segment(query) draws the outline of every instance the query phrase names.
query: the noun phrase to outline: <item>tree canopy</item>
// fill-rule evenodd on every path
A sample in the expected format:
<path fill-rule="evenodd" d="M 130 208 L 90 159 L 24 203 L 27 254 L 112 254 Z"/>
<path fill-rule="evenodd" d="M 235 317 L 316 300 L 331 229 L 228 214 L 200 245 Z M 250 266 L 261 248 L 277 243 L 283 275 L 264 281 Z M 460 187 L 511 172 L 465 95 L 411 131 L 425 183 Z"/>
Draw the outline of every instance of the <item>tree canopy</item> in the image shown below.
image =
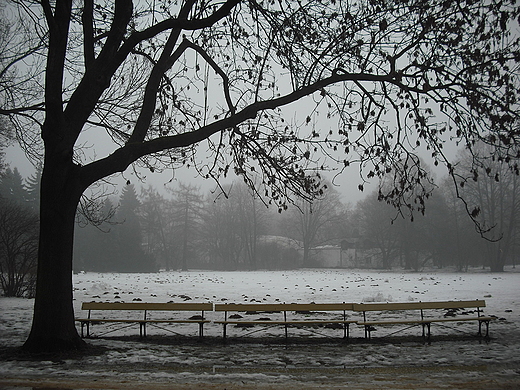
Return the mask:
<path fill-rule="evenodd" d="M 43 8 L 28 1 L 13 1 L 22 17 L 46 21 L 34 27 L 39 40 L 29 39 L 24 51 L 18 44 L 4 70 L 16 69 L 15 59 L 47 58 L 47 62 L 37 61 L 31 82 L 41 87 L 30 96 L 2 89 L 2 114 L 20 114 L 42 125 L 44 140 L 60 139 L 60 146 L 74 153 L 74 161 L 81 166 L 83 186 L 126 168 L 135 161 L 153 170 L 180 164 L 195 166 L 204 177 L 221 178 L 233 170 L 250 182 L 252 172 L 261 172 L 261 181 L 270 187 L 268 195 L 278 200 L 292 190 L 304 195 L 319 191 L 308 177 L 311 169 L 344 167 L 361 161 L 364 177 L 380 176 L 418 163 L 411 156 L 420 144 L 430 150 L 435 162 L 454 168 L 443 154 L 443 145 L 450 140 L 471 147 L 479 139 L 501 150 L 503 160 L 517 160 L 518 114 L 518 7 L 513 2 L 493 1 L 313 1 L 302 2 L 227 1 L 162 3 L 154 7 L 130 1 L 96 2 L 92 0 L 76 3 L 70 1 L 42 2 Z M 81 134 L 100 127 L 108 132 L 111 154 L 92 162 L 78 146 Z M 395 200 L 421 180 L 423 171 L 417 169 L 411 177 L 405 174 L 396 189 L 384 195 Z M 279 108 L 305 97 L 310 96 L 307 108 L 291 122 Z M 205 140 L 208 153 L 197 159 L 194 146 Z M 319 115 L 334 119 L 323 125 L 314 118 Z M 26 80 L 26 72 L 5 72 Z M 64 120 L 66 126 L 54 125 Z"/>

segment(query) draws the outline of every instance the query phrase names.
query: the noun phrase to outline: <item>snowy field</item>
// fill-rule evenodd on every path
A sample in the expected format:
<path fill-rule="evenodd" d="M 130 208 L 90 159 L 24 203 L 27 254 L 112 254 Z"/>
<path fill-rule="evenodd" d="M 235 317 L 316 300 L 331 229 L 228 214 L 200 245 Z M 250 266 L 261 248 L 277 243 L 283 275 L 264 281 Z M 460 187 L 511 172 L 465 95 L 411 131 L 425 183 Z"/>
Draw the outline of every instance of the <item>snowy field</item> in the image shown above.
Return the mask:
<path fill-rule="evenodd" d="M 215 324 L 206 324 L 204 341 L 197 340 L 197 324 L 174 325 L 181 337 L 149 326 L 147 339 L 139 340 L 139 327 L 135 325 L 88 341 L 99 352 L 86 356 L 68 356 L 61 359 L 36 360 L 13 354 L 12 348 L 22 344 L 30 329 L 32 300 L 0 298 L 0 389 L 64 388 L 73 389 L 107 388 L 224 388 L 231 389 L 264 388 L 268 389 L 317 388 L 403 388 L 449 388 L 520 389 L 520 273 L 513 268 L 497 275 L 474 268 L 467 273 L 443 271 L 414 273 L 378 272 L 318 269 L 289 271 L 228 272 L 199 271 L 140 274 L 82 273 L 74 276 L 74 304 L 77 317 L 86 316 L 80 308 L 83 301 L 201 302 L 270 303 L 394 302 L 486 299 L 484 314 L 498 317 L 490 326 L 491 341 L 474 338 L 477 328 L 476 322 L 452 324 L 448 327 L 432 325 L 432 339 L 429 343 L 422 340 L 420 327 L 415 327 L 390 338 L 381 337 L 399 327 L 381 328 L 374 332 L 372 341 L 365 341 L 362 327 L 351 325 L 351 342 L 342 342 L 342 330 L 319 328 L 319 336 L 302 329 L 290 329 L 287 343 L 282 328 L 274 328 L 249 335 L 250 329 L 229 327 L 230 340 L 223 344 L 221 327 Z M 104 324 L 92 327 L 92 335 L 99 335 L 108 330 Z M 206 317 L 213 320 L 223 319 L 223 313 L 207 312 Z M 195 313 L 180 313 L 178 318 L 186 318 Z M 350 319 L 360 319 L 352 312 Z M 338 312 L 317 315 L 338 315 Z"/>

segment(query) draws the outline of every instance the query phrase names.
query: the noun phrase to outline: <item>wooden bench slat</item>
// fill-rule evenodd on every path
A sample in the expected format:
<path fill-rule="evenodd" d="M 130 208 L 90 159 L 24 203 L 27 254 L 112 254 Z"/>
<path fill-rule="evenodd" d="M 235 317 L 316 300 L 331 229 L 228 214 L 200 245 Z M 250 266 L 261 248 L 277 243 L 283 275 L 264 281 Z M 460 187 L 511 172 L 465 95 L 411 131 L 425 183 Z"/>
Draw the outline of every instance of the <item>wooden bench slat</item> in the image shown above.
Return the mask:
<path fill-rule="evenodd" d="M 194 303 L 190 302 L 182 303 L 172 303 L 136 302 L 82 302 L 82 310 L 142 310 L 169 311 L 213 311 L 213 303 Z"/>
<path fill-rule="evenodd" d="M 481 316 L 479 317 L 469 317 L 457 316 L 455 317 L 444 318 L 430 319 L 426 319 L 422 322 L 448 322 L 467 321 L 489 321 L 496 320 L 496 317 Z"/>
<path fill-rule="evenodd" d="M 488 321 L 495 320 L 495 317 L 461 317 L 439 318 L 429 318 L 414 320 L 392 320 L 370 321 L 358 321 L 357 324 L 361 326 L 386 325 L 397 324 L 423 324 L 439 322 L 451 322 L 474 321 Z"/>
<path fill-rule="evenodd" d="M 259 324 L 275 324 L 279 325 L 290 324 L 303 324 L 301 325 L 310 324 L 344 324 L 357 323 L 357 320 L 286 320 L 288 321 L 280 320 L 221 320 L 223 321 L 218 320 L 213 323 L 220 324 L 229 324 L 233 325 L 240 324 L 246 324 L 250 325 Z"/>
<path fill-rule="evenodd" d="M 251 304 L 245 303 L 227 303 L 223 304 L 214 304 L 214 310 L 218 312 L 225 311 L 256 311 L 260 312 L 265 311 L 279 312 L 286 311 L 338 311 L 348 310 L 351 311 L 354 304 L 352 303 L 331 303 L 319 304 L 321 303 L 313 304 L 289 303 L 276 303 L 272 304 L 258 303 Z"/>
<path fill-rule="evenodd" d="M 361 326 L 386 325 L 397 324 L 419 324 L 424 323 L 429 321 L 417 320 L 392 320 L 384 321 L 386 320 L 382 320 L 380 321 L 364 321 L 366 322 L 359 321 L 357 324 Z"/>
<path fill-rule="evenodd" d="M 377 303 L 357 303 L 353 304 L 353 311 L 383 311 L 388 310 L 392 311 L 401 310 L 418 310 L 422 309 L 426 310 L 431 309 L 445 309 L 464 308 L 468 307 L 475 308 L 485 307 L 485 300 L 476 300 L 472 301 L 444 301 L 422 302 L 399 302 Z"/>
<path fill-rule="evenodd" d="M 95 318 L 92 318 L 88 319 L 76 319 L 76 321 L 81 322 L 113 322 L 132 323 L 136 323 L 143 322 L 143 320 L 141 319 L 113 319 Z"/>
<path fill-rule="evenodd" d="M 188 319 L 184 320 L 180 319 L 181 320 L 150 320 L 142 321 L 140 322 L 155 323 L 210 323 L 211 321 L 212 320 L 198 319 L 193 319 L 195 320 Z"/>

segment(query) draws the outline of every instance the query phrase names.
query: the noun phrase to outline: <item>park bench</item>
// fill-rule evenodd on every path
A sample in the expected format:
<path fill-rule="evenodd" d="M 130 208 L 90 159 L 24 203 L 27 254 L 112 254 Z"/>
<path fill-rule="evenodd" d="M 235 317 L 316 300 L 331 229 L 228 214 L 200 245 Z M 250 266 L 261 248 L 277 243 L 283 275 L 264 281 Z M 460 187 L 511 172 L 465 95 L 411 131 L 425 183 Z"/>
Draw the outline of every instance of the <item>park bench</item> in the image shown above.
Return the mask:
<path fill-rule="evenodd" d="M 392 333 L 390 335 L 415 326 L 422 326 L 422 334 L 423 338 L 431 339 L 431 323 L 438 323 L 458 322 L 469 321 L 478 321 L 478 335 L 482 337 L 482 323 L 486 327 L 485 338 L 489 337 L 489 324 L 495 317 L 483 316 L 481 308 L 485 307 L 485 300 L 471 300 L 469 301 L 446 301 L 428 302 L 378 303 L 362 303 L 353 305 L 353 310 L 359 312 L 363 312 L 363 321 L 357 321 L 358 325 L 363 326 L 365 330 L 365 338 L 371 338 L 371 332 L 375 330 L 375 326 L 398 325 L 411 325 L 406 328 Z M 403 313 L 399 313 L 399 318 L 395 319 L 367 320 L 367 312 L 377 312 L 396 312 L 417 311 L 421 315 L 415 318 L 403 318 Z M 439 310 L 446 310 L 445 314 L 439 317 Z M 467 311 L 468 307 L 476 309 L 476 315 L 470 315 L 475 313 L 475 310 Z"/>
<path fill-rule="evenodd" d="M 81 336 L 84 337 L 84 328 L 86 325 L 86 336 L 90 338 L 90 325 L 97 323 L 115 323 L 126 324 L 117 329 L 106 332 L 104 334 L 110 333 L 116 330 L 128 327 L 134 324 L 139 324 L 141 337 L 146 337 L 146 325 L 148 324 L 171 332 L 176 333 L 169 329 L 162 328 L 160 324 L 188 324 L 193 323 L 199 325 L 199 337 L 203 338 L 203 325 L 211 321 L 205 319 L 204 312 L 213 310 L 213 303 L 192 303 L 188 302 L 180 303 L 156 303 L 134 302 L 125 303 L 121 302 L 82 302 L 82 310 L 88 310 L 88 314 L 87 318 L 77 318 L 76 321 L 81 323 Z M 201 311 L 201 314 L 193 316 L 187 319 L 157 318 L 152 318 L 151 313 L 160 312 L 185 312 Z M 118 311 L 119 317 L 115 318 L 110 316 L 98 317 L 93 317 L 93 312 L 100 312 L 105 313 Z M 129 313 L 137 311 L 142 315 L 137 318 Z M 120 315 L 122 311 L 128 311 L 127 316 Z"/>
<path fill-rule="evenodd" d="M 258 325 L 262 325 L 263 329 L 278 326 L 283 326 L 285 330 L 285 338 L 288 338 L 288 327 L 300 327 L 337 326 L 343 328 L 343 337 L 348 340 L 349 334 L 349 324 L 357 322 L 354 320 L 347 319 L 347 312 L 352 310 L 352 303 L 336 303 L 320 304 L 312 303 L 308 304 L 292 303 L 278 303 L 270 304 L 258 303 L 252 304 L 230 303 L 224 304 L 215 304 L 214 312 L 224 312 L 224 320 L 214 321 L 217 324 L 222 324 L 223 328 L 223 338 L 227 338 L 227 325 L 234 325 L 240 327 L 252 327 Z M 318 313 L 325 313 L 337 311 L 337 315 L 332 318 L 318 318 Z M 247 316 L 256 315 L 260 315 L 260 318 L 252 319 L 245 319 L 237 312 L 244 312 Z M 276 316 L 273 319 L 264 317 L 267 315 Z M 236 314 L 229 315 L 230 312 Z"/>

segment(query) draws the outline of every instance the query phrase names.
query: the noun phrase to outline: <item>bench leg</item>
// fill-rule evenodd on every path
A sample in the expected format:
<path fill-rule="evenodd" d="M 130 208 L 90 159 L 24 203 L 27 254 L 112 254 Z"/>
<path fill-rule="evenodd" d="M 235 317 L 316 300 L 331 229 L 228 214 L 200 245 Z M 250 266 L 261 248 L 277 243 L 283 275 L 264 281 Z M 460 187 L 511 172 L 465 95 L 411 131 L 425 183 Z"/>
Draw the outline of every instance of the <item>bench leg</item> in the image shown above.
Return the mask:
<path fill-rule="evenodd" d="M 140 338 L 145 338 L 146 336 L 146 322 L 141 322 L 139 323 L 140 327 Z"/>
<path fill-rule="evenodd" d="M 479 321 L 479 325 L 478 336 L 482 337 L 482 323 L 484 323 L 486 327 L 486 332 L 484 337 L 487 338 L 489 337 L 489 321 Z"/>
<path fill-rule="evenodd" d="M 344 323 L 344 327 L 343 332 L 344 330 L 343 334 L 344 332 L 343 338 L 348 340 L 349 338 L 350 329 L 349 328 L 349 323 Z"/>
<path fill-rule="evenodd" d="M 430 340 L 431 336 L 431 323 L 423 323 L 422 326 L 422 331 L 423 339 L 425 339 Z M 425 328 L 427 328 L 427 335 L 425 332 Z"/>
<path fill-rule="evenodd" d="M 228 325 L 224 323 L 223 326 L 223 339 L 226 339 L 227 334 L 226 331 L 226 325 Z"/>
<path fill-rule="evenodd" d="M 203 337 L 203 324 L 201 321 L 199 324 L 199 338 L 202 339 Z"/>

